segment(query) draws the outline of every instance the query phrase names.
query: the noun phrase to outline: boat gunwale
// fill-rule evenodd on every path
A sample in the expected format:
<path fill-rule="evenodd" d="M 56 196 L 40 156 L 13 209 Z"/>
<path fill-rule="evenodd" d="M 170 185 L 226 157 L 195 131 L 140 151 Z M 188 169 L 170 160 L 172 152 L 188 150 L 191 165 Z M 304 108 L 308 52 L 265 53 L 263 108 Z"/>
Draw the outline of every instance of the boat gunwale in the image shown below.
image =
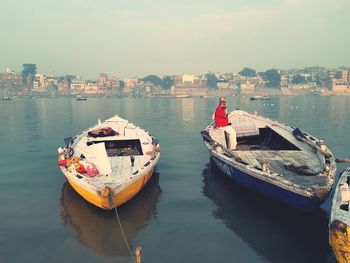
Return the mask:
<path fill-rule="evenodd" d="M 327 183 L 322 186 L 317 187 L 317 189 L 322 189 L 326 190 L 326 194 L 320 197 L 315 195 L 315 188 L 297 184 L 283 177 L 278 173 L 273 173 L 271 174 L 255 168 L 252 164 L 244 164 L 237 161 L 233 157 L 231 152 L 224 146 L 214 140 L 209 142 L 204 138 L 204 143 L 210 154 L 215 156 L 224 162 L 229 164 L 248 175 L 253 176 L 258 179 L 290 191 L 310 197 L 314 196 L 318 198 L 321 202 L 325 200 L 334 186 L 334 179 L 336 175 L 336 165 L 334 156 L 328 148 L 330 155 L 327 157 L 316 145 L 317 142 L 321 142 L 317 138 L 303 131 L 301 131 L 308 141 L 303 142 L 316 150 L 315 154 L 321 159 L 323 156 L 323 165 L 326 165 L 326 158 L 328 158 L 330 169 L 325 176 L 329 179 Z M 254 115 L 245 111 L 239 110 L 230 112 L 229 117 L 236 112 L 240 114 L 274 126 L 277 126 L 291 133 L 295 128 L 284 123 L 265 117 L 257 115 Z M 214 120 L 206 127 L 205 131 L 209 133 L 209 128 L 214 125 Z M 221 153 L 215 151 L 216 146 L 218 146 L 224 151 Z M 224 154 L 226 153 L 232 156 L 231 158 Z M 315 139 L 313 141 L 309 138 Z"/>
<path fill-rule="evenodd" d="M 156 151 L 153 159 L 151 158 L 144 163 L 150 163 L 146 166 L 144 165 L 137 170 L 137 174 L 130 174 L 127 179 L 123 181 L 115 187 L 111 188 L 114 194 L 115 194 L 132 184 L 136 181 L 143 177 L 151 170 L 155 168 L 160 157 L 160 152 Z M 70 172 L 64 167 L 60 166 L 60 169 L 67 179 L 73 180 L 75 183 L 81 186 L 83 185 L 86 190 L 93 194 L 99 194 L 99 191 L 104 188 L 99 189 L 96 185 L 92 184 L 85 180 L 81 180 L 77 175 L 79 175 L 86 179 L 90 179 L 80 174 L 74 175 Z M 100 127 L 100 126 L 109 122 L 117 122 L 109 120 L 112 118 L 109 118 L 102 122 L 98 121 L 98 123 L 91 126 L 79 133 L 73 137 L 73 142 L 71 146 L 74 150 L 80 140 L 84 137 L 88 137 L 88 132 L 95 128 Z M 151 133 L 140 127 L 130 122 L 129 121 L 118 116 L 121 122 L 125 122 L 134 126 L 134 129 L 139 129 L 150 137 L 152 141 L 157 140 Z M 116 136 L 109 136 L 103 138 L 111 138 Z M 129 139 L 129 138 L 122 135 L 124 138 Z M 146 156 L 144 153 L 142 156 Z M 109 184 L 107 182 L 106 186 Z"/>

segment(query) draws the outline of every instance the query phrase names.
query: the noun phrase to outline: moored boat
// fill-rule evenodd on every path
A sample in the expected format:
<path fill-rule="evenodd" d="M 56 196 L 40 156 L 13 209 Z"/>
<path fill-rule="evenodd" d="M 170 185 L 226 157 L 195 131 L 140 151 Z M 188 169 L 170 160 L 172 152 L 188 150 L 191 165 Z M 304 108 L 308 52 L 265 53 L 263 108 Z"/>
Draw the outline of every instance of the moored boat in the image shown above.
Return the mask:
<path fill-rule="evenodd" d="M 269 100 L 272 98 L 270 96 L 262 95 L 258 95 L 254 96 L 252 96 L 251 95 L 250 100 Z"/>
<path fill-rule="evenodd" d="M 160 156 L 160 148 L 157 140 L 150 134 L 141 128 L 117 116 L 115 116 L 101 123 L 100 121 L 94 126 L 89 128 L 73 138 L 65 138 L 66 145 L 65 149 L 59 148 L 59 159 L 58 163 L 67 180 L 70 184 L 84 199 L 98 207 L 109 210 L 121 205 L 131 199 L 145 186 L 152 176 Z"/>
<path fill-rule="evenodd" d="M 329 240 L 335 256 L 339 263 L 345 263 L 350 262 L 350 211 L 349 207 L 350 203 L 350 166 L 341 174 L 335 190 L 333 198 L 329 229 Z"/>
<path fill-rule="evenodd" d="M 86 101 L 87 99 L 87 98 L 80 95 L 79 94 L 76 98 L 77 101 Z"/>
<path fill-rule="evenodd" d="M 336 163 L 333 155 L 324 142 L 298 129 L 276 121 L 240 110 L 229 113 L 229 121 L 236 132 L 238 144 L 236 150 L 232 151 L 227 149 L 225 131 L 215 128 L 214 121 L 201 133 L 206 147 L 215 163 L 227 176 L 241 184 L 268 197 L 300 210 L 309 211 L 317 209 L 326 198 L 333 186 L 336 172 Z"/>

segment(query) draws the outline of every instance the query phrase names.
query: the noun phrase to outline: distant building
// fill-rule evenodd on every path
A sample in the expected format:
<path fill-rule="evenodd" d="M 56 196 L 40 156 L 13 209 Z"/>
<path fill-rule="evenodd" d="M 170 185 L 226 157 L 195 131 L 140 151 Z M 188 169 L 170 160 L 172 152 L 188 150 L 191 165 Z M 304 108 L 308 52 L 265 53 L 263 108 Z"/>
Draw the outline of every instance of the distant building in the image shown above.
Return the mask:
<path fill-rule="evenodd" d="M 107 87 L 108 85 L 108 74 L 106 73 L 100 73 L 99 78 L 97 82 L 97 86 L 102 87 Z"/>
<path fill-rule="evenodd" d="M 316 82 L 308 82 L 310 83 L 300 84 L 290 84 L 288 85 L 288 89 L 300 90 L 315 89 L 316 87 Z"/>
<path fill-rule="evenodd" d="M 84 89 L 84 93 L 89 94 L 95 94 L 99 93 L 99 87 L 95 84 L 97 83 L 93 83 L 89 82 L 85 84 Z"/>
<path fill-rule="evenodd" d="M 192 84 L 194 83 L 194 79 L 195 79 L 194 75 L 191 75 L 185 74 L 183 75 L 182 76 L 182 83 Z"/>
<path fill-rule="evenodd" d="M 58 92 L 63 93 L 64 93 L 68 92 L 70 87 L 69 86 L 68 80 L 66 79 L 62 80 L 64 81 L 59 81 L 58 84 Z"/>
<path fill-rule="evenodd" d="M 138 79 L 140 78 L 135 77 L 130 79 L 125 79 L 124 82 L 125 83 L 124 88 L 124 93 L 131 93 L 132 89 L 138 85 L 139 85 L 140 80 Z"/>
<path fill-rule="evenodd" d="M 254 94 L 255 92 L 255 84 L 250 82 L 251 81 L 243 80 L 245 81 L 241 81 L 240 88 L 240 90 L 242 94 Z"/>
<path fill-rule="evenodd" d="M 175 96 L 176 97 L 180 97 L 193 96 L 197 97 L 202 96 L 207 96 L 207 89 L 205 84 L 197 83 L 192 83 L 194 84 L 188 83 L 183 83 L 181 84 L 176 84 L 171 90 L 171 95 Z"/>
<path fill-rule="evenodd" d="M 218 80 L 217 84 L 217 88 L 220 89 L 228 89 L 229 87 L 229 81 L 227 80 Z"/>
<path fill-rule="evenodd" d="M 45 80 L 45 76 L 41 74 L 37 73 L 36 75 L 35 73 L 35 77 L 33 82 L 32 91 L 37 92 L 44 92 L 46 91 Z"/>
<path fill-rule="evenodd" d="M 350 84 L 349 71 L 347 70 L 343 70 L 342 72 L 341 79 L 335 79 L 335 77 L 332 81 L 332 87 L 334 94 L 349 94 L 350 96 Z"/>
<path fill-rule="evenodd" d="M 85 90 L 85 81 L 78 76 L 76 78 L 72 80 L 70 86 L 70 90 L 74 93 L 83 93 Z"/>
<path fill-rule="evenodd" d="M 8 68 L 7 68 L 4 73 L 0 73 L 0 89 L 5 89 L 9 91 L 19 90 L 22 84 L 22 75 L 21 73 L 17 73 Z"/>
<path fill-rule="evenodd" d="M 181 83 L 185 84 L 189 84 L 202 83 L 201 80 L 202 79 L 198 77 L 193 75 L 184 74 L 183 76 L 182 74 L 182 79 Z"/>

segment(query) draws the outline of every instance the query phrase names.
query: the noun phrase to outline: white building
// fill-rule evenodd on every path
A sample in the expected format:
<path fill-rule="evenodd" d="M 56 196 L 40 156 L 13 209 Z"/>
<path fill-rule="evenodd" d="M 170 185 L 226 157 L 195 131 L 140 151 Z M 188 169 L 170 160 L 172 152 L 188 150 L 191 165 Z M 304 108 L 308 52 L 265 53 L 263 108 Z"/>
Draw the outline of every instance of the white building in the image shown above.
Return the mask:
<path fill-rule="evenodd" d="M 44 75 L 37 73 L 35 76 L 33 83 L 33 87 L 32 90 L 36 92 L 41 92 L 46 91 L 45 80 L 45 79 Z"/>
<path fill-rule="evenodd" d="M 195 76 L 193 75 L 184 74 L 183 76 L 182 74 L 182 83 L 184 83 L 193 84 L 195 80 Z"/>

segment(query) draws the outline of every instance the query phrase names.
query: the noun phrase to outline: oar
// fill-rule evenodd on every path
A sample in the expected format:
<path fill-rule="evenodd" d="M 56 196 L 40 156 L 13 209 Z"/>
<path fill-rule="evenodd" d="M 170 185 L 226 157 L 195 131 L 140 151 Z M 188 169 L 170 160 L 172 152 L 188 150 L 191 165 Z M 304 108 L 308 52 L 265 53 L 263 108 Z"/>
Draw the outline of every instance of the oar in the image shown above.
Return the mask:
<path fill-rule="evenodd" d="M 337 158 L 335 159 L 336 163 L 350 163 L 350 159 L 348 158 L 341 159 Z"/>

